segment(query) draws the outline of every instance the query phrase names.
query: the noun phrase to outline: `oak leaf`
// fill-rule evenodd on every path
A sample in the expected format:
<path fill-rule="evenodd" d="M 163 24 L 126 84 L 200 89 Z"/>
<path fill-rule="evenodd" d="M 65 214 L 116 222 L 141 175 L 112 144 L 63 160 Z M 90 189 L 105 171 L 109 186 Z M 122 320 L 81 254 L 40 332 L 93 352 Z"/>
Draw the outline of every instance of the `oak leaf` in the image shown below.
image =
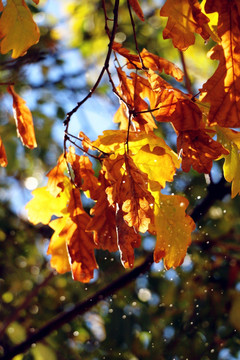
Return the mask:
<path fill-rule="evenodd" d="M 158 56 L 149 52 L 145 49 L 143 49 L 140 54 L 145 68 L 160 72 L 161 73 L 164 71 L 168 75 L 174 77 L 178 81 L 182 81 L 184 75 L 181 69 L 173 63 L 168 60 Z M 129 50 L 124 48 L 121 43 L 113 42 L 113 50 L 117 52 L 128 60 L 127 67 L 130 69 L 138 68 L 141 69 L 142 65 L 138 55 L 131 54 Z"/>
<path fill-rule="evenodd" d="M 135 231 L 133 227 L 129 227 L 124 220 L 124 215 L 123 211 L 119 208 L 117 206 L 116 215 L 116 222 L 117 240 L 118 246 L 120 253 L 121 261 L 122 263 L 125 268 L 132 268 L 134 264 L 134 249 L 139 247 L 141 243 L 141 236 Z"/>
<path fill-rule="evenodd" d="M 93 168 L 92 167 L 92 163 L 89 158 L 90 157 L 84 156 L 80 156 L 76 154 L 74 148 L 70 147 L 66 157 L 72 168 L 74 175 L 74 182 L 77 187 L 86 192 L 89 192 L 91 199 L 95 199 L 97 195 L 96 194 L 99 190 L 99 186 L 98 181 L 94 174 Z"/>
<path fill-rule="evenodd" d="M 0 50 L 2 54 L 5 54 L 11 50 L 12 50 L 12 58 L 17 58 L 26 54 L 27 50 L 33 45 L 39 41 L 40 33 L 38 28 L 32 17 L 32 15 L 24 0 L 8 0 L 6 5 L 3 10 L 0 20 L 0 40 L 1 38 Z"/>
<path fill-rule="evenodd" d="M 182 155 L 182 167 L 183 171 L 188 172 L 192 166 L 194 170 L 198 171 L 200 173 L 209 173 L 212 167 L 213 160 L 217 159 L 223 154 L 227 155 L 229 152 L 219 143 L 215 141 L 207 134 L 207 130 L 199 129 L 201 130 L 187 131 L 183 131 L 178 134 L 177 143 L 178 152 Z"/>
<path fill-rule="evenodd" d="M 180 50 L 184 51 L 191 45 L 195 43 L 195 38 L 194 33 L 199 33 L 206 41 L 210 36 L 207 23 L 209 22 L 208 17 L 201 12 L 200 5 L 197 0 L 167 0 L 163 7 L 161 8 L 160 15 L 168 18 L 167 24 L 163 32 L 163 38 L 166 39 L 171 38 L 174 46 Z"/>
<path fill-rule="evenodd" d="M 50 227 L 54 230 L 54 234 L 52 236 L 48 247 L 47 254 L 52 256 L 51 257 L 50 263 L 52 267 L 52 268 L 56 269 L 57 272 L 61 274 L 71 271 L 71 269 L 69 261 L 69 257 L 67 249 L 67 245 L 65 236 L 60 235 L 60 234 L 65 226 L 67 221 L 68 216 L 63 216 L 63 217 L 56 219 L 52 220 L 49 224 Z"/>
<path fill-rule="evenodd" d="M 13 99 L 13 111 L 17 129 L 18 136 L 19 136 L 23 144 L 29 148 L 33 148 L 37 147 L 37 143 L 36 142 L 33 122 L 32 115 L 29 109 L 26 105 L 26 103 L 14 90 L 13 86 L 8 86 L 7 90 L 12 97 Z"/>
<path fill-rule="evenodd" d="M 58 197 L 53 196 L 48 190 L 47 186 L 34 190 L 31 194 L 35 197 L 26 205 L 26 209 L 28 213 L 28 219 L 35 225 L 39 223 L 45 224 L 49 223 L 53 215 L 60 217 L 64 215 L 69 199 L 69 194 L 70 182 L 66 177 L 65 183 L 64 190 L 60 193 Z"/>
<path fill-rule="evenodd" d="M 205 126 L 202 121 L 202 113 L 198 106 L 195 102 L 191 100 L 191 96 L 183 93 L 179 90 L 174 88 L 159 76 L 152 71 L 149 71 L 148 77 L 153 93 L 150 99 L 150 105 L 151 109 L 157 109 L 153 113 L 156 120 L 160 122 L 171 121 L 174 127 L 177 131 L 196 130 Z"/>
<path fill-rule="evenodd" d="M 64 236 L 66 240 L 68 251 L 71 261 L 70 267 L 71 265 L 72 274 L 74 279 L 83 282 L 89 282 L 93 278 L 93 274 L 94 270 L 98 268 L 94 254 L 94 250 L 96 247 L 95 242 L 94 244 L 92 233 L 86 231 L 86 228 L 90 220 L 90 216 L 85 212 L 82 206 L 79 189 L 73 188 L 70 194 L 70 198 L 68 207 L 68 211 L 70 215 L 67 219 L 65 227 L 60 232 L 59 236 Z"/>
<path fill-rule="evenodd" d="M 87 226 L 86 231 L 92 231 L 94 236 L 94 241 L 99 248 L 106 250 L 110 252 L 114 252 L 118 250 L 116 228 L 116 210 L 114 206 L 110 206 L 107 198 L 106 189 L 109 185 L 109 184 L 105 178 L 102 171 L 101 171 L 98 178 L 100 185 L 98 193 L 98 197 L 95 199 L 96 203 L 89 213 L 93 216 Z"/>
<path fill-rule="evenodd" d="M 140 96 L 141 90 L 141 86 L 139 89 L 139 83 L 134 75 L 132 78 L 127 77 L 126 73 L 119 68 L 117 70 L 120 83 L 117 89 L 119 95 L 124 104 L 122 105 L 125 109 L 125 113 L 123 113 L 124 119 L 124 124 L 128 124 L 129 120 L 133 124 L 130 129 L 142 130 L 147 133 L 152 131 L 157 127 L 151 114 L 151 113 L 144 111 L 148 110 L 148 105 L 146 101 Z M 121 127 L 122 129 L 126 130 L 128 129 L 128 125 L 124 129 L 122 125 Z M 129 111 L 133 112 L 131 115 Z M 128 117 L 128 121 L 126 120 Z"/>
<path fill-rule="evenodd" d="M 104 159 L 103 165 L 103 169 L 106 173 L 105 176 L 111 185 L 106 190 L 110 205 L 114 204 L 118 204 L 125 214 L 124 219 L 129 226 L 134 228 L 136 232 L 146 232 L 153 218 L 153 213 L 152 211 L 154 200 L 147 188 L 148 180 L 147 174 L 144 173 L 139 170 L 134 163 L 131 157 L 125 154 L 126 155 L 120 155 L 115 159 Z"/>
<path fill-rule="evenodd" d="M 211 78 L 203 85 L 201 99 L 202 102 L 211 103 L 208 120 L 211 125 L 217 124 L 223 127 L 231 127 L 235 128 L 240 127 L 240 56 L 239 46 L 240 28 L 240 12 L 238 9 L 238 2 L 234 1 L 221 0 L 217 0 L 213 2 L 207 1 L 205 8 L 207 12 L 219 11 L 218 34 L 222 44 L 216 46 L 210 51 L 209 56 L 214 60 L 218 60 L 219 64 L 217 69 Z"/>
<path fill-rule="evenodd" d="M 50 193 L 55 197 L 56 197 L 62 192 L 63 184 L 64 181 L 66 177 L 64 173 L 66 169 L 66 161 L 63 154 L 59 157 L 57 164 L 52 170 L 47 173 L 48 180 L 47 187 Z"/>
<path fill-rule="evenodd" d="M 5 167 L 6 167 L 8 163 L 6 153 L 1 137 L 0 138 L 0 166 Z"/>
<path fill-rule="evenodd" d="M 232 182 L 231 191 L 231 195 L 233 199 L 237 194 L 240 194 L 240 132 L 235 131 L 231 129 L 217 127 L 218 141 L 223 144 L 226 149 L 229 150 L 229 154 L 224 154 L 225 161 L 223 167 L 223 171 L 225 179 L 229 182 Z"/>
<path fill-rule="evenodd" d="M 156 244 L 154 252 L 154 261 L 158 262 L 163 258 L 166 269 L 175 268 L 183 263 L 183 261 L 186 254 L 187 249 L 191 242 L 191 233 L 195 228 L 194 222 L 190 216 L 185 213 L 185 211 L 188 205 L 188 200 L 182 196 L 176 195 L 164 195 L 159 192 L 154 192 L 155 204 L 154 210 L 155 216 L 155 225 L 153 228 L 156 233 Z"/>

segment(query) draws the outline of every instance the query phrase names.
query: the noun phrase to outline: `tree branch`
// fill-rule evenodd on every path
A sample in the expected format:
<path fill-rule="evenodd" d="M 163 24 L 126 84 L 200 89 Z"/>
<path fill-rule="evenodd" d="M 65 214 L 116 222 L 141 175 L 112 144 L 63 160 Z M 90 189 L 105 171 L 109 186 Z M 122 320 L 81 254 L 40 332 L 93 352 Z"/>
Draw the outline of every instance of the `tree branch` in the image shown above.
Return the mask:
<path fill-rule="evenodd" d="M 86 300 L 76 305 L 73 309 L 68 312 L 64 312 L 53 319 L 31 336 L 25 341 L 19 344 L 3 356 L 2 360 L 10 360 L 15 356 L 28 350 L 32 344 L 37 342 L 49 335 L 53 331 L 58 329 L 66 323 L 68 323 L 77 316 L 85 313 L 100 301 L 123 288 L 136 279 L 139 275 L 148 271 L 153 262 L 153 254 L 150 254 L 142 264 L 119 278 L 97 292 Z M 215 201 L 220 200 L 231 191 L 230 186 L 226 184 L 226 182 L 223 177 L 217 184 L 211 183 L 208 187 L 208 194 L 200 204 L 194 208 L 194 209 L 190 215 L 196 223 L 206 214 Z"/>
<path fill-rule="evenodd" d="M 113 294 L 117 291 L 126 286 L 133 281 L 140 275 L 148 271 L 153 262 L 153 254 L 150 254 L 142 264 L 119 278 L 108 285 L 104 288 L 97 292 L 86 300 L 78 304 L 70 311 L 61 313 L 61 314 L 53 319 L 35 333 L 27 338 L 27 340 L 17 345 L 11 350 L 3 356 L 2 360 L 10 360 L 15 356 L 24 352 L 30 348 L 32 344 L 38 342 L 55 330 L 59 329 L 60 327 L 74 319 L 76 316 L 81 315 L 85 313 L 100 301 L 109 296 Z"/>

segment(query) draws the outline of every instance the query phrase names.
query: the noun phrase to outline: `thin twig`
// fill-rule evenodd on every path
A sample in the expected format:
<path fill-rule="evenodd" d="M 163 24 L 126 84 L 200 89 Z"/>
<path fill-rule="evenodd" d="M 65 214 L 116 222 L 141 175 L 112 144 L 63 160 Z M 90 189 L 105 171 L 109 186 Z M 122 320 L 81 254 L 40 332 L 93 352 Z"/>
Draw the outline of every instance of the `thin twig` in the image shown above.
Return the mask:
<path fill-rule="evenodd" d="M 185 77 L 185 86 L 189 94 L 192 94 L 192 90 L 191 83 L 188 73 L 185 60 L 183 53 L 180 49 L 179 52 L 183 68 Z"/>
<path fill-rule="evenodd" d="M 100 82 L 105 72 L 109 67 L 109 62 L 112 51 L 112 48 L 117 28 L 118 24 L 118 16 L 119 0 L 115 0 L 114 11 L 113 9 L 114 17 L 114 21 L 110 40 L 108 46 L 108 51 L 105 60 L 104 65 L 94 85 L 90 90 L 88 94 L 79 102 L 77 104 L 71 111 L 67 113 L 66 119 L 64 120 L 65 130 L 65 134 L 67 134 L 71 117 L 92 95 L 95 91 L 99 85 Z M 66 151 L 66 147 L 67 139 L 65 135 L 64 140 L 64 155 Z"/>
<path fill-rule="evenodd" d="M 127 0 L 128 9 L 131 21 L 131 25 L 132 25 L 134 39 L 136 51 L 137 51 L 141 65 L 143 70 L 148 70 L 148 68 L 146 68 L 143 62 L 143 61 L 138 45 L 136 33 L 135 24 L 132 14 L 131 6 L 130 5 L 129 0 Z"/>

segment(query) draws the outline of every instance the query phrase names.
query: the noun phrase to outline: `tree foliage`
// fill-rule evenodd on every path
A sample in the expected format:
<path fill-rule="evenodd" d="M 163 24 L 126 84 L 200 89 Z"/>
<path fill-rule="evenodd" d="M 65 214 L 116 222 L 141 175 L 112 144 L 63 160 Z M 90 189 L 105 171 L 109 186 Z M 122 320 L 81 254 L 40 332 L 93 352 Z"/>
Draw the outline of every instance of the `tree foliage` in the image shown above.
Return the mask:
<path fill-rule="evenodd" d="M 31 356 L 37 359 L 43 356 L 51 358 L 78 357 L 78 351 L 88 353 L 88 358 L 117 358 L 123 351 L 125 359 L 172 359 L 177 358 L 224 359 L 221 350 L 237 352 L 236 329 L 240 329 L 236 317 L 240 295 L 231 288 L 237 283 L 239 270 L 237 217 L 238 199 L 230 201 L 226 196 L 230 191 L 223 178 L 217 183 L 213 180 L 214 168 L 219 175 L 222 167 L 224 179 L 230 183 L 232 199 L 240 193 L 239 170 L 239 58 L 240 5 L 237 0 L 208 0 L 201 2 L 194 0 L 166 1 L 160 10 L 151 0 L 146 7 L 136 0 L 91 2 L 71 3 L 68 10 L 73 27 L 72 40 L 74 46 L 81 39 L 80 51 L 88 63 L 90 56 L 97 57 L 96 66 L 99 70 L 88 91 L 67 110 L 61 102 L 61 91 L 73 94 L 82 90 L 77 81 L 82 72 L 72 74 L 64 70 L 64 58 L 59 50 L 61 41 L 48 23 L 39 29 L 32 14 L 38 14 L 38 0 L 34 5 L 23 0 L 8 0 L 0 6 L 0 49 L 4 71 L 2 77 L 3 98 L 10 95 L 13 102 L 12 108 L 18 136 L 25 147 L 36 150 L 20 150 L 15 138 L 11 134 L 12 120 L 3 122 L 0 144 L 0 165 L 6 168 L 5 177 L 13 177 L 21 182 L 37 168 L 48 169 L 46 184 L 32 192 L 33 197 L 26 206 L 29 221 L 34 225 L 41 224 L 37 231 L 26 220 L 18 219 L 22 234 L 19 241 L 23 252 L 27 233 L 39 231 L 39 235 L 46 233 L 50 239 L 47 252 L 51 257 L 51 266 L 61 274 L 71 272 L 72 278 L 83 283 L 96 282 L 95 292 L 121 270 L 116 252 L 119 251 L 121 264 L 127 269 L 133 269 L 136 254 L 137 261 L 146 258 L 143 267 L 138 267 L 122 276 L 129 283 L 154 263 L 148 278 L 138 278 L 135 291 L 125 289 L 129 305 L 122 305 L 122 299 L 116 301 L 114 313 L 110 323 L 110 302 L 99 304 L 98 313 L 86 312 L 85 324 L 78 325 L 80 330 L 74 330 L 74 323 L 54 337 L 56 345 L 67 332 L 77 333 L 73 348 L 62 354 L 43 343 L 38 344 Z M 8 328 L 20 336 L 15 342 L 9 330 L 6 334 L 7 340 L 2 349 L 6 359 L 25 350 L 48 334 L 91 306 L 83 303 L 65 317 L 42 328 L 34 335 L 27 338 L 25 329 L 30 327 L 23 320 L 16 322 L 18 314 L 35 295 L 34 290 L 20 307 L 10 321 L 2 322 L 2 333 Z M 114 126 L 94 138 L 74 124 L 76 115 L 84 111 L 87 103 L 95 103 L 102 93 L 106 93 L 111 102 L 117 96 L 120 105 L 113 116 Z M 25 74 L 34 64 L 41 69 L 43 82 L 29 84 L 40 94 L 36 108 L 30 111 L 20 94 L 27 82 Z M 219 61 L 213 74 L 208 74 L 196 90 L 197 73 L 190 61 L 207 42 L 209 52 L 203 56 Z M 123 319 L 128 318 L 130 332 L 115 340 L 105 334 L 107 328 L 114 329 L 114 323 L 123 311 Z M 58 298 L 62 288 L 72 287 L 67 293 L 72 303 L 76 303 L 76 293 L 69 277 L 62 277 L 64 286 L 53 285 L 51 299 Z M 94 305 L 121 287 L 124 280 L 120 280 L 92 296 Z M 62 119 L 64 128 L 63 153 L 53 135 L 56 115 Z M 168 280 L 168 271 L 159 276 L 155 269 L 162 269 L 161 259 L 166 270 L 181 267 L 178 274 L 172 269 L 173 282 Z M 7 304 L 12 302 L 14 291 L 5 289 L 3 301 Z M 51 79 L 51 65 L 63 70 L 57 80 Z M 41 106 L 51 102 L 56 113 L 49 116 Z M 168 57 L 163 43 L 167 38 L 174 55 Z M 186 348 L 187 341 L 184 331 L 194 338 L 192 348 Z M 4 241 L 13 232 L 4 225 L 2 235 Z M 148 247 L 155 240 L 153 258 L 146 255 Z M 154 320 L 145 322 L 146 305 Z M 231 289 L 233 298 L 223 299 L 222 295 Z M 22 344 L 9 351 L 9 341 Z M 209 320 L 209 312 L 216 302 L 216 310 Z M 159 345 L 155 344 L 159 331 L 163 335 Z M 46 286 L 44 281 L 37 287 L 36 294 Z M 97 321 L 101 324 L 98 335 L 95 328 Z M 25 165 L 16 164 L 16 159 L 23 159 Z M 227 221 L 221 220 L 228 207 Z M 225 322 L 230 307 L 230 314 L 227 326 Z M 162 29 L 158 22 L 166 19 Z M 53 281 L 53 276 L 49 275 L 46 281 Z M 41 266 L 45 266 L 45 260 L 40 260 Z M 33 120 L 37 119 L 34 131 Z M 200 316 L 199 307 L 204 307 Z M 98 343 L 106 342 L 102 348 Z M 8 216 L 15 217 L 11 211 Z"/>

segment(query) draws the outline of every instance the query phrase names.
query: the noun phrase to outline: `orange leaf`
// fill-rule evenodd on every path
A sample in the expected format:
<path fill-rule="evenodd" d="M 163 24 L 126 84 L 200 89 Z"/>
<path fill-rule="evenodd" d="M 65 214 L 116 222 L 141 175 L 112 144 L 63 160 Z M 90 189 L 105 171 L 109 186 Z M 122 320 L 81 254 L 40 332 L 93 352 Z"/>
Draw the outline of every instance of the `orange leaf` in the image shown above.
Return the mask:
<path fill-rule="evenodd" d="M 142 10 L 139 4 L 138 0 L 128 0 L 130 5 L 136 14 L 139 18 L 140 20 L 144 21 L 144 15 Z"/>
<path fill-rule="evenodd" d="M 152 113 L 157 121 L 171 121 L 176 131 L 196 130 L 204 126 L 202 120 L 202 113 L 198 106 L 191 99 L 191 97 L 177 89 L 174 88 L 154 72 L 150 71 L 148 77 L 154 94 L 151 98 L 150 103 L 152 109 L 159 109 Z"/>
<path fill-rule="evenodd" d="M 9 94 L 11 94 L 13 99 L 13 111 L 17 129 L 18 136 L 19 136 L 23 144 L 29 148 L 33 148 L 37 147 L 34 130 L 32 115 L 29 109 L 26 105 L 26 103 L 14 90 L 13 86 L 8 86 L 7 90 L 8 90 Z"/>
<path fill-rule="evenodd" d="M 140 112 L 148 110 L 148 105 L 146 101 L 141 97 L 142 87 L 138 81 L 138 77 L 135 77 L 135 74 L 131 74 L 133 78 L 129 79 L 125 72 L 118 68 L 118 73 L 120 84 L 117 89 L 121 97 L 128 106 L 127 108 L 124 103 L 123 108 L 125 108 L 125 114 L 123 111 L 123 122 L 121 125 L 121 129 L 126 130 L 128 129 L 128 124 L 129 120 L 126 120 L 126 116 L 128 119 L 128 115 L 129 109 L 135 112 L 131 118 L 132 126 L 129 128 L 133 129 L 137 129 L 142 130 L 146 132 L 152 131 L 156 126 L 151 114 L 149 112 L 143 113 Z M 124 122 L 125 126 L 122 126 Z"/>
<path fill-rule="evenodd" d="M 203 85 L 202 92 L 201 101 L 210 103 L 209 123 L 213 125 L 218 124 L 223 127 L 231 127 L 236 128 L 240 127 L 240 61 L 239 44 L 240 32 L 238 4 L 238 1 L 217 0 L 212 3 L 208 1 L 205 8 L 207 12 L 219 11 L 218 34 L 221 39 L 221 45 L 217 45 L 211 50 L 210 55 L 211 59 L 219 60 L 219 66 L 211 78 Z"/>
<path fill-rule="evenodd" d="M 118 250 L 116 228 L 115 206 L 110 206 L 107 197 L 105 190 L 109 185 L 102 173 L 100 171 L 99 180 L 101 184 L 99 188 L 97 201 L 95 205 L 90 212 L 93 216 L 87 226 L 87 231 L 94 231 L 94 240 L 97 245 L 101 248 L 110 252 L 114 252 Z"/>
<path fill-rule="evenodd" d="M 191 167 L 200 173 L 209 173 L 212 167 L 212 162 L 218 158 L 223 154 L 227 155 L 230 152 L 224 148 L 221 144 L 215 141 L 209 136 L 205 130 L 198 130 L 194 131 L 184 131 L 179 133 L 177 141 L 177 146 L 178 150 L 182 155 L 182 167 L 183 171 L 188 172 Z"/>
<path fill-rule="evenodd" d="M 139 231 L 145 233 L 148 229 L 149 225 L 153 219 L 153 207 L 154 199 L 147 189 L 148 179 L 147 175 L 138 169 L 129 155 L 119 155 L 115 160 L 107 159 L 104 160 L 103 169 L 106 173 L 106 178 L 110 181 L 110 185 L 106 190 L 110 205 L 114 204 L 118 204 L 121 209 L 125 212 L 124 219 L 129 226 L 134 228 L 137 233 Z"/>
<path fill-rule="evenodd" d="M 71 265 L 73 277 L 76 280 L 84 282 L 89 282 L 93 275 L 93 271 L 98 268 L 95 258 L 94 251 L 96 247 L 93 240 L 92 233 L 86 231 L 87 226 L 91 218 L 84 210 L 81 202 L 80 193 L 78 189 L 72 189 L 70 195 L 70 199 L 68 209 L 70 216 L 67 220 L 66 225 L 61 232 L 60 235 L 65 236 L 68 248 L 69 255 L 71 260 Z"/>
<path fill-rule="evenodd" d="M 57 197 L 62 190 L 62 186 L 63 182 L 66 177 L 64 174 L 64 172 L 66 169 L 66 161 L 63 154 L 59 157 L 57 165 L 50 171 L 47 174 L 48 180 L 47 187 L 50 193 L 55 197 Z"/>
<path fill-rule="evenodd" d="M 6 167 L 8 163 L 6 153 L 1 137 L 0 138 L 0 164 L 2 167 Z"/>
<path fill-rule="evenodd" d="M 185 211 L 188 205 L 188 200 L 182 196 L 174 195 L 164 195 L 158 192 L 154 193 L 155 201 L 155 225 L 154 229 L 156 232 L 157 239 L 154 254 L 154 261 L 158 262 L 164 257 L 164 264 L 167 269 L 181 265 L 186 254 L 187 248 L 191 242 L 191 232 L 195 229 L 195 225 L 191 217 L 186 214 Z"/>
<path fill-rule="evenodd" d="M 172 38 L 173 44 L 175 47 L 183 51 L 187 49 L 190 45 L 194 44 L 195 40 L 194 32 L 200 34 L 205 40 L 209 38 L 209 32 L 207 24 L 209 20 L 201 11 L 199 3 L 197 0 L 167 0 L 163 7 L 161 8 L 160 15 L 168 18 L 167 24 L 163 32 L 163 38 L 165 39 Z"/>
<path fill-rule="evenodd" d="M 125 268 L 132 268 L 134 264 L 134 249 L 139 247 L 141 242 L 141 237 L 133 228 L 128 226 L 124 220 L 123 217 L 124 214 L 122 210 L 117 207 L 116 216 L 116 220 L 117 240 L 119 249 L 122 263 Z"/>
<path fill-rule="evenodd" d="M 171 75 L 173 77 L 178 81 L 182 81 L 184 75 L 181 69 L 173 63 L 166 59 L 160 57 L 147 51 L 146 49 L 143 49 L 141 53 L 140 53 L 145 67 L 155 71 L 159 71 L 160 73 L 164 71 L 167 75 Z M 142 68 L 142 66 L 138 55 L 130 54 L 129 50 L 122 47 L 122 44 L 114 42 L 113 46 L 113 50 L 117 52 L 128 60 L 130 62 L 126 65 L 129 69 Z"/>
<path fill-rule="evenodd" d="M 69 147 L 69 151 L 67 154 L 67 160 L 71 165 L 72 169 L 74 173 L 74 181 L 76 186 L 80 188 L 84 191 L 89 191 L 92 199 L 95 199 L 97 195 L 95 194 L 99 191 L 99 187 L 97 178 L 95 177 L 91 162 L 87 156 L 79 156 L 75 154 L 75 151 L 73 147 Z"/>

